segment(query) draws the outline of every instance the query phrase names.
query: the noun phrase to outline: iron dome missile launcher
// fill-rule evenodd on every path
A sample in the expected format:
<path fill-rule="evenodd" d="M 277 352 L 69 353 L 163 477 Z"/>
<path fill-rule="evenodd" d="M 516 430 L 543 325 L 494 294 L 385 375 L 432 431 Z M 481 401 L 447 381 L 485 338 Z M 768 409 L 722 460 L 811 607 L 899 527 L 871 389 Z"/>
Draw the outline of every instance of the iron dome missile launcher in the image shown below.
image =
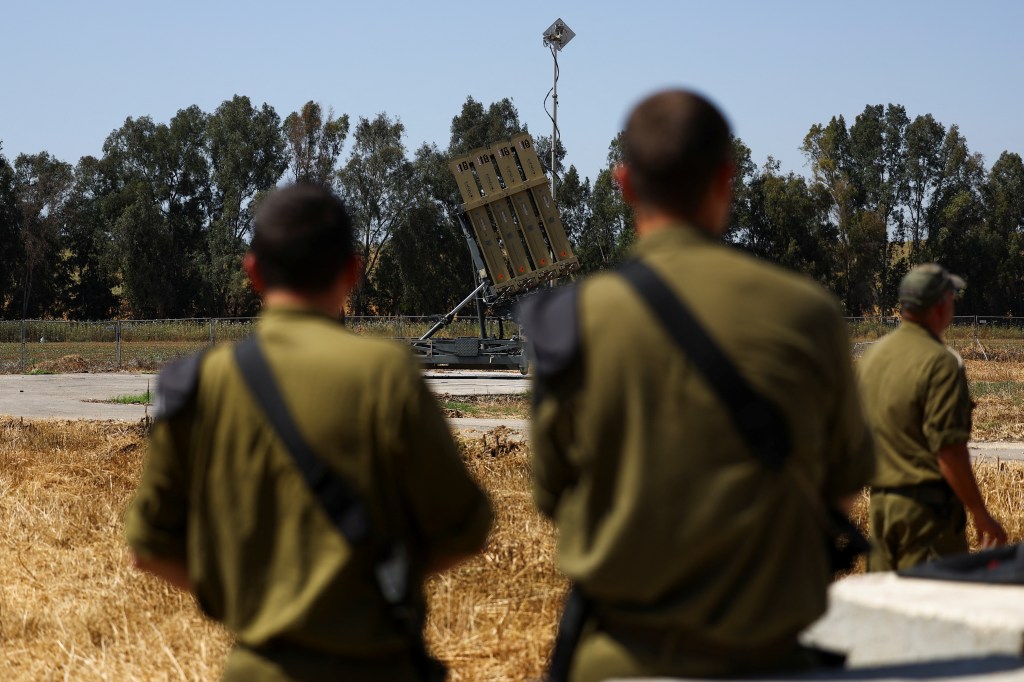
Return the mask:
<path fill-rule="evenodd" d="M 467 368 L 517 368 L 526 374 L 527 360 L 524 341 L 519 338 L 488 338 L 482 312 L 488 307 L 501 318 L 505 316 L 519 297 L 531 291 L 570 276 L 578 270 L 578 259 L 574 255 L 552 195 L 550 186 L 529 134 L 522 133 L 450 160 L 449 167 L 457 182 L 462 199 L 459 220 L 475 266 L 477 286 L 464 300 L 421 337 L 410 342 L 414 351 L 427 365 Z M 451 322 L 460 310 L 476 299 L 480 324 L 480 337 L 434 339 L 434 334 Z M 498 337 L 504 336 L 500 325 Z"/>

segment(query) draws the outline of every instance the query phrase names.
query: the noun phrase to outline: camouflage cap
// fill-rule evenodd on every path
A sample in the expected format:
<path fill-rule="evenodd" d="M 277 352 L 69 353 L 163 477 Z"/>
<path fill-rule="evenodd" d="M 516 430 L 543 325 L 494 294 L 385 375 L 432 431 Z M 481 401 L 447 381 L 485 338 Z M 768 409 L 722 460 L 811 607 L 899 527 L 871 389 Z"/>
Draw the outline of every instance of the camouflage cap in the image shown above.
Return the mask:
<path fill-rule="evenodd" d="M 898 295 L 901 306 L 911 311 L 924 311 L 938 303 L 945 292 L 952 289 L 956 294 L 965 287 L 965 281 L 960 277 L 950 273 L 940 265 L 932 263 L 915 266 L 900 282 Z"/>

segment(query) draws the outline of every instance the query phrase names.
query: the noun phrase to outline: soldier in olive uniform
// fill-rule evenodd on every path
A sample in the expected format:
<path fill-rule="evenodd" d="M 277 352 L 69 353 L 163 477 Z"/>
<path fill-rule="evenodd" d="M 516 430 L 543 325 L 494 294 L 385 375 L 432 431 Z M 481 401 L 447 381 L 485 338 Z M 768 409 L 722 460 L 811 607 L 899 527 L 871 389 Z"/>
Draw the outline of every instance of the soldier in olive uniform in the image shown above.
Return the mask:
<path fill-rule="evenodd" d="M 409 635 L 390 614 L 375 577 L 375 544 L 352 546 L 332 523 L 250 391 L 229 346 L 217 346 L 198 362 L 173 366 L 158 382 L 158 413 L 138 491 L 125 517 L 126 535 L 138 566 L 195 595 L 202 611 L 231 630 L 237 639 L 223 674 L 228 680 L 419 680 Z M 408 553 L 416 625 L 423 625 L 422 581 L 425 575 L 454 565 L 482 548 L 492 519 L 489 502 L 465 470 L 442 413 L 426 387 L 414 358 L 400 344 L 353 335 L 338 322 L 338 313 L 358 275 L 350 220 L 341 201 L 324 188 L 297 184 L 272 194 L 260 208 L 244 267 L 265 305 L 255 333 L 281 394 L 299 431 L 314 451 L 362 500 L 374 531 L 399 543 Z"/>
<path fill-rule="evenodd" d="M 865 486 L 874 470 L 871 443 L 855 390 L 847 331 L 836 301 L 813 281 L 750 257 L 719 241 L 729 222 L 733 173 L 730 132 L 722 115 L 707 100 L 686 91 L 664 91 L 645 100 L 632 112 L 623 136 L 624 163 L 615 172 L 624 197 L 634 207 L 638 242 L 631 254 L 657 272 L 756 391 L 778 406 L 791 433 L 792 446 L 783 469 L 771 472 L 747 447 L 730 415 L 697 368 L 618 272 L 595 275 L 560 297 L 539 298 L 523 310 L 527 333 L 535 344 L 535 401 L 532 436 L 535 503 L 558 524 L 558 564 L 586 596 L 592 607 L 570 669 L 573 682 L 640 676 L 723 676 L 785 670 L 815 663 L 813 654 L 799 647 L 796 635 L 824 612 L 831 571 L 821 527 L 822 504 L 843 502 Z"/>
<path fill-rule="evenodd" d="M 965 506 L 973 517 L 983 546 L 1004 545 L 1007 536 L 997 521 L 988 513 L 975 481 L 967 447 L 971 426 L 972 403 L 961 357 L 942 342 L 941 335 L 952 322 L 955 293 L 965 285 L 962 279 L 936 264 L 917 265 L 903 279 L 898 292 L 904 319 L 899 328 L 872 346 L 857 364 L 866 415 L 875 437 L 878 454 L 877 471 L 871 487 L 870 516 L 874 549 L 869 560 L 869 571 L 884 571 L 908 568 L 938 557 L 968 551 Z"/>

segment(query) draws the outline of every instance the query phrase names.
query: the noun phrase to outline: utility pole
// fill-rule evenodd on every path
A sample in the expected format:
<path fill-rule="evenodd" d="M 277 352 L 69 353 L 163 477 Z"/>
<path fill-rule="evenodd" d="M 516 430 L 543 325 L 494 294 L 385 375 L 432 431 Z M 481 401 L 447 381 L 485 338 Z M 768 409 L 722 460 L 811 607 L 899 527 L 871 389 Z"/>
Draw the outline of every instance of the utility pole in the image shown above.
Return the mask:
<path fill-rule="evenodd" d="M 553 124 L 553 131 L 551 141 L 551 191 L 552 199 L 556 204 L 556 180 L 555 176 L 557 143 L 559 136 L 559 131 L 557 121 L 557 112 L 558 102 L 557 85 L 559 77 L 559 71 L 557 55 L 575 36 L 574 32 L 559 18 L 543 33 L 543 45 L 548 47 L 552 55 L 554 64 L 553 79 L 553 85 L 548 94 L 552 97 L 553 111 L 549 115 Z"/>

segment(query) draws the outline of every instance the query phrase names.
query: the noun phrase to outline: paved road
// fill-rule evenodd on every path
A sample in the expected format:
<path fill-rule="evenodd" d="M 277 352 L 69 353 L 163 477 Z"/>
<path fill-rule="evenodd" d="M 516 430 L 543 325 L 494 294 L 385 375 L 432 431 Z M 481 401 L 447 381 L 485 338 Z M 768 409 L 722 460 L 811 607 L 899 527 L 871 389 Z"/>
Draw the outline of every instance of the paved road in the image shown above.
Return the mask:
<path fill-rule="evenodd" d="M 140 394 L 156 386 L 156 374 L 105 373 L 87 374 L 0 375 L 0 414 L 30 418 L 45 418 L 137 421 L 147 415 L 147 407 L 136 405 L 125 405 L 103 402 L 116 396 Z M 520 394 L 529 389 L 529 379 L 513 372 L 480 372 L 463 370 L 429 371 L 425 376 L 432 391 L 452 395 Z M 1014 442 L 970 443 L 972 455 L 979 458 L 1024 461 L 1024 443 Z M 450 420 L 456 429 L 473 432 L 486 432 L 501 425 L 523 434 L 527 429 L 527 422 L 523 420 L 461 418 Z"/>
<path fill-rule="evenodd" d="M 45 418 L 138 421 L 148 413 L 145 406 L 103 402 L 120 395 L 138 395 L 156 387 L 157 376 L 152 374 L 108 373 L 47 375 L 0 375 L 0 415 L 30 418 Z M 520 394 L 529 389 L 529 380 L 517 373 L 498 372 L 486 373 L 454 370 L 442 372 L 430 372 L 425 375 L 432 392 L 454 395 Z M 525 432 L 525 422 L 521 420 L 457 419 L 452 422 L 459 430 L 486 431 L 501 425 Z"/>

